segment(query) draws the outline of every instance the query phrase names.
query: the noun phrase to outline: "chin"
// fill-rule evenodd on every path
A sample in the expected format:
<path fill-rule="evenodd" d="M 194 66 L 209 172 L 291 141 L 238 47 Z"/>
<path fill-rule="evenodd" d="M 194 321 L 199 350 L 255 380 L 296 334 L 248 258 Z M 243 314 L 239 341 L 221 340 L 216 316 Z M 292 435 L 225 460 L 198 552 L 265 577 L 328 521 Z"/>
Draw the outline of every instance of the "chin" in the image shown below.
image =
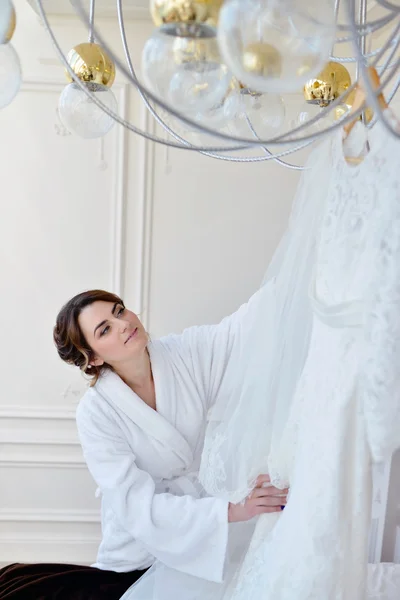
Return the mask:
<path fill-rule="evenodd" d="M 135 354 L 145 349 L 147 346 L 149 340 L 146 331 L 142 330 L 138 330 L 137 334 L 135 336 L 128 344 L 129 349 L 132 349 L 132 353 Z"/>

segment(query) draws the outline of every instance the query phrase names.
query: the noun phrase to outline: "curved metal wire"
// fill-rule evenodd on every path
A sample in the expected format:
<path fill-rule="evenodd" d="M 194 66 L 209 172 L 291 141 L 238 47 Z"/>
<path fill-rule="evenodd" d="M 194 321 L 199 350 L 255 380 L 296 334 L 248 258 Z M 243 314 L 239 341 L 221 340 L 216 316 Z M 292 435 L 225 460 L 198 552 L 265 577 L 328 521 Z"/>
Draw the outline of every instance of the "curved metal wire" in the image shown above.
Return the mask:
<path fill-rule="evenodd" d="M 89 25 L 89 34 L 88 39 L 89 43 L 93 43 L 95 38 L 94 37 L 94 28 L 95 8 L 95 0 L 90 0 L 90 4 Z"/>
<path fill-rule="evenodd" d="M 242 150 L 250 148 L 255 145 L 249 140 L 241 146 L 225 148 L 215 147 L 206 147 L 192 148 L 166 141 L 137 127 L 123 119 L 116 113 L 108 108 L 104 103 L 99 100 L 75 74 L 71 68 L 51 28 L 46 14 L 43 7 L 43 0 L 36 0 L 37 2 L 39 13 L 43 21 L 44 26 L 49 35 L 54 46 L 65 68 L 68 72 L 74 82 L 88 98 L 116 122 L 133 132 L 151 141 L 179 149 L 212 151 L 221 152 L 225 151 L 229 152 Z M 123 64 L 116 58 L 111 50 L 99 34 L 96 32 L 95 36 L 101 46 L 112 56 L 115 63 L 121 71 L 134 86 L 142 88 L 141 84 L 136 80 L 134 80 L 126 70 Z M 193 124 L 183 116 L 178 116 L 181 120 L 191 125 Z M 164 103 L 160 101 L 160 105 L 166 110 L 170 112 Z M 151 93 L 147 93 L 152 100 L 157 102 Z M 215 137 L 226 137 L 219 134 L 214 134 Z M 85 12 L 85 21 L 87 25 L 87 16 Z M 172 113 L 178 115 L 176 111 Z"/>
<path fill-rule="evenodd" d="M 321 130 L 310 135 L 306 135 L 297 138 L 287 137 L 291 134 L 300 132 L 308 128 L 320 120 L 320 116 L 314 117 L 305 123 L 280 136 L 266 140 L 257 141 L 253 139 L 244 138 L 227 134 L 220 131 L 216 131 L 204 125 L 200 125 L 161 100 L 149 90 L 137 79 L 133 79 L 123 63 L 115 56 L 104 38 L 98 33 L 96 37 L 105 50 L 114 56 L 116 64 L 125 77 L 139 90 L 146 94 L 154 103 L 162 108 L 167 112 L 189 126 L 196 129 L 201 129 L 202 132 L 228 141 L 247 145 L 247 147 L 254 147 L 268 145 L 289 145 L 295 142 L 300 142 L 314 140 L 325 135 L 351 121 L 357 116 L 357 113 L 345 117 L 339 122 L 331 125 L 329 128 Z M 331 103 L 324 109 L 324 114 L 327 114 L 339 106 L 351 90 L 355 87 L 356 83 L 353 83 L 343 96 Z M 202 150 L 207 151 L 224 151 L 229 152 L 244 148 L 233 147 L 235 148 L 217 149 L 212 149 L 201 147 L 197 147 L 198 151 Z M 392 40 L 389 40 L 382 48 L 380 53 L 376 58 L 375 65 L 381 56 L 385 53 Z M 162 140 L 163 144 L 182 149 L 192 149 L 192 147 L 181 146 L 173 143 Z M 87 15 L 81 4 L 77 8 L 83 20 L 87 23 Z M 105 106 L 105 112 L 111 115 L 114 114 Z M 37 0 L 37 2 L 42 2 L 42 0 Z M 355 25 L 354 19 L 352 24 Z M 129 122 L 127 126 L 129 129 Z"/>
<path fill-rule="evenodd" d="M 228 147 L 188 146 L 174 143 L 163 139 L 140 129 L 129 122 L 121 118 L 118 114 L 111 110 L 92 93 L 87 87 L 75 74 L 71 68 L 51 28 L 44 10 L 42 0 L 36 0 L 40 16 L 61 61 L 74 82 L 88 98 L 116 122 L 133 132 L 151 141 L 170 147 L 195 151 L 218 152 L 233 152 L 272 143 L 281 144 L 280 140 L 265 141 L 259 142 L 255 140 L 245 139 L 228 135 L 221 132 L 217 132 L 202 125 L 200 131 L 222 139 L 235 142 L 242 145 L 237 145 Z M 122 62 L 116 57 L 107 43 L 101 35 L 97 31 L 96 38 L 99 43 L 113 58 L 116 65 L 122 73 L 134 86 L 139 91 L 143 93 L 167 112 L 191 127 L 200 129 L 199 124 L 180 113 L 162 101 L 143 86 L 138 79 L 134 79 L 127 70 Z M 78 5 L 77 9 L 80 13 L 85 23 L 88 24 L 88 17 L 82 6 Z M 310 136 L 313 138 L 317 136 Z"/>
<path fill-rule="evenodd" d="M 385 86 L 383 83 L 378 90 L 374 90 L 368 76 L 367 65 L 363 59 L 363 56 L 361 50 L 357 44 L 355 44 L 355 51 L 359 59 L 359 68 L 362 75 L 368 103 L 374 111 L 377 117 L 389 133 L 395 137 L 400 139 L 400 133 L 395 130 L 385 117 L 381 108 L 378 98 L 379 95 Z M 354 25 L 351 12 L 355 10 L 355 0 L 349 0 L 347 5 L 349 16 L 350 25 Z M 392 76 L 395 75 L 400 65 L 400 58 L 392 68 Z"/>
<path fill-rule="evenodd" d="M 303 167 L 289 163 L 272 154 L 267 148 L 263 148 L 266 155 L 258 157 L 236 157 L 226 156 L 211 152 L 200 151 L 201 154 L 209 157 L 230 162 L 256 162 L 268 160 L 268 157 L 272 157 L 279 164 L 288 168 L 301 171 Z M 122 43 L 127 64 L 132 78 L 137 79 L 137 75 L 133 66 L 128 44 L 127 39 L 123 15 L 122 0 L 117 0 L 117 9 L 118 19 Z M 188 146 L 195 146 L 182 137 L 169 127 L 169 125 L 163 120 L 150 103 L 146 95 L 139 90 L 138 92 L 150 113 L 159 125 L 170 135 L 176 140 Z M 292 151 L 294 152 L 301 149 L 306 146 L 302 145 Z"/>
<path fill-rule="evenodd" d="M 400 9 L 399 5 L 396 6 L 396 5 L 391 2 L 390 2 L 387 0 L 376 0 L 378 4 L 387 9 L 390 10 L 395 11 Z"/>
<path fill-rule="evenodd" d="M 331 61 L 339 63 L 356 63 L 358 58 L 354 57 L 339 57 L 331 55 L 330 58 Z M 365 59 L 369 59 L 374 57 L 378 55 L 381 51 L 381 47 L 363 55 Z M 391 44 L 395 44 L 397 43 L 397 39 L 393 39 L 392 41 L 391 39 Z"/>
<path fill-rule="evenodd" d="M 374 21 L 368 22 L 362 25 L 356 22 L 355 21 L 356 32 L 349 24 L 343 24 L 337 23 L 336 27 L 337 31 L 353 31 L 351 39 L 354 39 L 353 36 L 357 37 L 364 34 L 363 32 L 368 33 L 380 28 L 386 25 L 394 15 L 392 15 L 378 18 Z M 393 13 L 397 13 L 399 9 L 396 7 L 389 10 Z"/>
<path fill-rule="evenodd" d="M 375 32 L 384 27 L 388 24 L 393 20 L 394 16 L 393 14 L 389 14 L 389 15 L 369 24 L 367 22 L 363 25 L 357 24 L 357 37 L 365 36 Z M 335 44 L 344 43 L 349 43 L 353 41 L 354 35 L 347 36 L 341 37 L 335 39 Z M 337 30 L 339 29 L 339 25 L 337 25 Z"/>
<path fill-rule="evenodd" d="M 140 93 L 144 95 L 153 102 L 184 123 L 202 132 L 231 143 L 235 142 L 235 147 L 215 147 L 188 145 L 188 142 L 178 144 L 158 137 L 138 128 L 121 118 L 98 100 L 75 75 L 70 68 L 49 24 L 43 7 L 42 0 L 37 0 L 37 5 L 45 26 L 59 55 L 61 60 L 77 85 L 95 104 L 101 108 L 113 119 L 128 129 L 152 141 L 171 147 L 207 153 L 237 152 L 239 150 L 276 145 L 292 145 L 298 143 L 311 142 L 342 126 L 347 122 L 354 119 L 357 113 L 345 117 L 339 122 L 332 124 L 327 128 L 301 137 L 293 138 L 293 134 L 307 130 L 322 117 L 319 115 L 283 134 L 267 140 L 242 138 L 213 130 L 189 119 L 162 101 L 144 87 L 136 77 L 132 75 L 114 54 L 100 34 L 96 33 L 98 41 L 115 59 L 116 64 L 121 71 Z M 288 155 L 300 149 L 292 147 L 271 157 L 247 158 L 236 158 L 236 162 L 254 162 Z M 350 28 L 353 34 L 353 42 L 359 37 L 359 30 L 353 14 L 350 20 Z M 394 41 L 391 37 L 376 55 L 375 65 Z M 342 98 L 338 98 L 323 111 L 327 114 L 342 102 Z M 90 20 L 80 4 L 77 9 L 84 21 L 90 24 Z M 354 83 L 344 94 L 344 98 L 355 87 Z M 396 74 L 394 69 L 384 85 Z M 233 158 L 224 156 L 220 159 L 229 160 Z M 361 113 L 365 106 L 359 112 Z"/>

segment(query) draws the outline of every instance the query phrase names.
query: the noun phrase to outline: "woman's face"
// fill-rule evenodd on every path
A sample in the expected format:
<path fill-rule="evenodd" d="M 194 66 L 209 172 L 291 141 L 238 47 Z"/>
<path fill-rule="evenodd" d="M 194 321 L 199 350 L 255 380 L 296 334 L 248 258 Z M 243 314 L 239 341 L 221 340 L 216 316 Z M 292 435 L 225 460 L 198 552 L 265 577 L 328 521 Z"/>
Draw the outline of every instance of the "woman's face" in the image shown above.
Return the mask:
<path fill-rule="evenodd" d="M 79 324 L 87 342 L 94 352 L 95 358 L 91 364 L 100 365 L 105 362 L 114 367 L 119 364 L 142 354 L 148 342 L 148 336 L 137 315 L 123 307 L 121 304 L 102 301 L 97 301 L 83 309 L 78 319 Z"/>

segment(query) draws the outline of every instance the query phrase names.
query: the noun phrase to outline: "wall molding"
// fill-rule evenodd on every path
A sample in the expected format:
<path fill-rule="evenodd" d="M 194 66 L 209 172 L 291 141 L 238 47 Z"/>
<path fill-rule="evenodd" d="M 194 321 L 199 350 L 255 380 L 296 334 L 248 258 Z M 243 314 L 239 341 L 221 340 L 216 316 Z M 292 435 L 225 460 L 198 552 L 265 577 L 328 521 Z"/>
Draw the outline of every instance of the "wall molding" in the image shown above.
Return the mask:
<path fill-rule="evenodd" d="M 47 16 L 52 18 L 63 19 L 68 19 L 75 22 L 80 18 L 74 7 L 75 0 L 68 2 L 64 0 L 44 0 L 43 4 Z M 124 18 L 128 20 L 143 20 L 150 21 L 151 17 L 148 4 L 148 0 L 124 0 Z M 117 14 L 115 4 L 107 0 L 97 0 L 96 5 L 96 18 L 106 19 L 115 18 Z M 27 0 L 27 2 L 35 13 L 39 15 L 35 0 Z M 84 9 L 88 11 L 88 2 L 84 2 Z"/>
<path fill-rule="evenodd" d="M 137 275 L 138 312 L 142 322 L 147 330 L 149 329 L 149 309 L 152 253 L 152 237 L 154 194 L 154 184 L 155 144 L 143 137 L 138 142 L 139 154 L 139 171 L 141 175 L 138 198 L 138 210 L 139 218 L 136 230 L 138 242 L 138 253 L 135 260 L 134 270 Z M 140 103 L 140 129 L 154 135 L 156 131 L 156 121 L 150 114 L 144 103 Z"/>
<path fill-rule="evenodd" d="M 113 166 L 112 204 L 111 208 L 112 212 L 111 217 L 111 246 L 110 251 L 112 256 L 110 286 L 112 291 L 122 296 L 123 290 L 124 256 L 124 218 L 126 211 L 126 159 L 127 137 L 128 131 L 123 126 L 116 124 L 117 131 L 116 140 L 116 149 Z M 119 89 L 118 105 L 119 109 L 119 115 L 126 121 L 128 117 L 129 93 L 129 84 L 116 84 L 114 88 Z"/>
<path fill-rule="evenodd" d="M 82 469 L 87 470 L 87 466 L 83 459 L 73 459 L 69 457 L 61 458 L 63 457 L 56 458 L 49 456 L 43 455 L 39 457 L 11 457 L 0 460 L 0 470 L 6 468 L 19 469 L 23 468 L 48 469 Z"/>
<path fill-rule="evenodd" d="M 46 523 L 101 523 L 100 511 L 86 509 L 82 510 L 43 509 L 14 509 L 10 510 L 0 508 L 0 523 L 5 522 L 23 522 Z"/>
<path fill-rule="evenodd" d="M 26 467 L 43 468 L 86 468 L 75 424 L 75 410 L 63 407 L 49 407 L 43 406 L 29 407 L 19 405 L 0 407 L 0 438 L 2 448 L 0 462 L 0 468 L 9 467 L 22 468 Z"/>
<path fill-rule="evenodd" d="M 116 124 L 114 133 L 115 147 L 113 162 L 113 172 L 110 202 L 110 225 L 111 229 L 110 242 L 111 270 L 109 282 L 110 289 L 118 294 L 122 294 L 122 287 L 124 263 L 123 259 L 124 249 L 124 217 L 126 205 L 126 163 L 127 131 L 123 126 Z M 57 81 L 52 78 L 26 78 L 22 84 L 21 91 L 35 93 L 61 93 L 66 84 L 62 81 Z M 113 85 L 113 90 L 116 94 L 118 105 L 118 115 L 126 121 L 128 117 L 129 93 L 129 83 L 118 82 Z M 99 138 L 100 155 L 102 155 L 103 144 L 113 136 L 112 131 L 107 138 Z M 57 115 L 57 105 L 55 105 L 55 115 Z M 61 66 L 61 62 L 57 61 L 56 64 Z M 102 160 L 99 164 L 102 168 Z"/>
<path fill-rule="evenodd" d="M 44 420 L 42 421 L 50 420 L 75 421 L 75 417 L 76 409 L 69 406 L 70 405 L 57 407 L 53 406 L 42 406 L 38 405 L 33 406 L 17 405 L 4 405 L 0 407 L 0 420 L 5 419 Z"/>
<path fill-rule="evenodd" d="M 62 468 L 68 468 L 72 469 L 81 468 L 86 468 L 86 464 L 83 457 L 79 442 L 72 444 L 57 444 L 53 442 L 39 443 L 36 444 L 19 440 L 13 444 L 8 442 L 2 443 L 2 453 L 0 461 L 0 469 L 5 467 L 20 468 L 51 468 L 55 469 Z"/>

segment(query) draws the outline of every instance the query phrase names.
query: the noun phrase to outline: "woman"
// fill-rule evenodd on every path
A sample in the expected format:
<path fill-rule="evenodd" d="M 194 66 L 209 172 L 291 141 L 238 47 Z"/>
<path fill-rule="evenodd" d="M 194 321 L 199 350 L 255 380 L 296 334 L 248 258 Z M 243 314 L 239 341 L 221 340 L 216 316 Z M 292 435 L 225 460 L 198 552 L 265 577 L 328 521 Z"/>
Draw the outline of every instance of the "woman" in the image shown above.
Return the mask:
<path fill-rule="evenodd" d="M 102 539 L 94 568 L 59 565 L 13 565 L 0 571 L 0 596 L 2 600 L 98 599 L 117 600 L 156 560 L 180 572 L 218 583 L 223 580 L 229 536 L 229 523 L 245 522 L 260 514 L 281 511 L 286 504 L 287 492 L 268 485 L 269 477 L 261 474 L 252 493 L 243 504 L 232 504 L 220 499 L 206 497 L 197 479 L 208 413 L 217 399 L 234 393 L 230 384 L 251 314 L 272 292 L 272 285 L 266 285 L 235 313 L 217 325 L 190 328 L 180 335 L 172 335 L 150 342 L 146 331 L 136 314 L 125 308 L 123 301 L 116 295 L 98 290 L 81 293 L 70 300 L 59 313 L 54 330 L 54 340 L 61 360 L 76 366 L 91 378 L 91 385 L 81 401 L 77 411 L 77 425 L 85 459 L 102 495 Z"/>

